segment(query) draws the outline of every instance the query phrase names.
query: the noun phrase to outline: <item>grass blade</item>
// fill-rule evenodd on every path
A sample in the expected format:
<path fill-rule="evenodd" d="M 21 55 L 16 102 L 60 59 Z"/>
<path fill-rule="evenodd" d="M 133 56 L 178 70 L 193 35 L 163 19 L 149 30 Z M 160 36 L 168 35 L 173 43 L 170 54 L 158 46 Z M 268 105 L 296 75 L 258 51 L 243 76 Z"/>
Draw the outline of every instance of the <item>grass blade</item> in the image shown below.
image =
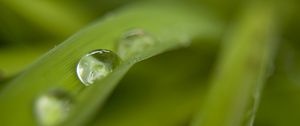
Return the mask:
<path fill-rule="evenodd" d="M 50 51 L 29 67 L 20 75 L 8 83 L 0 93 L 0 108 L 1 114 L 0 116 L 2 125 L 34 125 L 36 122 L 34 117 L 33 106 L 35 99 L 40 95 L 54 88 L 59 88 L 65 90 L 75 97 L 76 104 L 70 116 L 67 120 L 64 125 L 69 126 L 82 125 L 87 122 L 94 113 L 96 109 L 100 107 L 104 102 L 106 98 L 129 68 L 135 63 L 168 50 L 187 45 L 189 39 L 198 36 L 204 37 L 217 35 L 220 30 L 218 24 L 211 20 L 209 15 L 196 13 L 189 9 L 185 9 L 181 6 L 162 5 L 150 4 L 145 5 L 139 4 L 124 8 L 100 21 L 96 22 L 92 25 L 78 33 Z M 115 51 L 116 42 L 119 38 L 121 34 L 133 28 L 140 28 L 152 34 L 158 41 L 156 45 L 148 49 L 143 52 L 126 59 L 121 63 L 117 69 L 104 79 L 89 87 L 84 87 L 76 76 L 75 68 L 78 61 L 82 56 L 91 51 L 97 49 L 107 49 Z"/>
<path fill-rule="evenodd" d="M 252 125 L 255 113 L 259 100 L 261 87 L 262 87 L 266 79 L 274 50 L 276 44 L 273 38 L 274 14 L 274 8 L 270 5 L 266 5 L 262 4 L 248 7 L 240 21 L 234 28 L 232 32 L 225 41 L 221 57 L 216 73 L 213 78 L 211 91 L 207 100 L 207 104 L 204 108 L 203 111 L 193 124 L 193 126 L 239 126 Z"/>

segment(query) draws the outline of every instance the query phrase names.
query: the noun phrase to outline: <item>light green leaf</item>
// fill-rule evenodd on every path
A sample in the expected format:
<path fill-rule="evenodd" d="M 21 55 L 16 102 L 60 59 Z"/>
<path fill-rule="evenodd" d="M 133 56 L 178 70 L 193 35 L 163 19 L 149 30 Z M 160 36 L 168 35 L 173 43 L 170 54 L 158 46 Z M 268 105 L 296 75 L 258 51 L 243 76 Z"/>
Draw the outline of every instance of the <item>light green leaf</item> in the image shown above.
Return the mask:
<path fill-rule="evenodd" d="M 117 12 L 111 14 L 100 21 L 98 21 L 68 39 L 60 45 L 51 50 L 25 70 L 24 72 L 7 84 L 0 93 L 0 108 L 1 114 L 0 116 L 2 125 L 34 125 L 37 123 L 33 109 L 35 101 L 38 97 L 54 89 L 61 89 L 65 91 L 74 98 L 74 104 L 71 109 L 69 116 L 63 124 L 65 126 L 83 125 L 91 119 L 96 110 L 100 108 L 119 81 L 130 68 L 133 65 L 138 62 L 171 49 L 189 45 L 190 39 L 197 37 L 214 37 L 220 33 L 220 25 L 209 15 L 203 12 L 199 13 L 181 5 L 147 4 L 147 5 L 141 4 L 126 7 Z M 91 51 L 97 49 L 107 49 L 117 52 L 116 47 L 119 40 L 124 33 L 133 29 L 141 29 L 154 37 L 155 44 L 141 52 L 124 59 L 116 69 L 104 79 L 97 81 L 92 85 L 87 87 L 82 84 L 76 76 L 75 68 L 80 58 Z"/>
<path fill-rule="evenodd" d="M 216 72 L 213 77 L 211 90 L 206 102 L 207 102 L 200 115 L 193 124 L 193 126 L 249 126 L 253 125 L 254 116 L 259 102 L 261 90 L 269 73 L 270 66 L 276 45 L 276 39 L 274 39 L 276 31 L 275 24 L 275 10 L 273 4 L 264 4 L 260 4 L 248 5 L 242 14 L 241 18 L 237 24 L 234 27 L 224 42 L 218 66 Z"/>

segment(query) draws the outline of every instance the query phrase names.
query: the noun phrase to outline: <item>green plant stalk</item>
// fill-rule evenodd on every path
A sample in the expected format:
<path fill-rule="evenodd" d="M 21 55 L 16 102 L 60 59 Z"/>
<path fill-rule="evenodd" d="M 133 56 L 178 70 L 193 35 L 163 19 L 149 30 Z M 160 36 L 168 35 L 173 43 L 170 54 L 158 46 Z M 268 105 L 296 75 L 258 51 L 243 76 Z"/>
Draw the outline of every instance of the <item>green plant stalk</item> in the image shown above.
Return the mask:
<path fill-rule="evenodd" d="M 224 47 L 221 53 L 220 60 L 215 74 L 213 77 L 211 90 L 204 107 L 201 113 L 192 124 L 194 126 L 251 126 L 253 122 L 255 113 L 259 102 L 260 91 L 266 79 L 269 69 L 276 44 L 274 40 L 274 24 L 275 20 L 274 15 L 274 8 L 270 5 L 258 4 L 254 4 L 249 7 L 246 10 L 242 15 L 240 21 L 234 27 L 224 42 Z"/>
<path fill-rule="evenodd" d="M 0 93 L 0 109 L 1 113 L 0 117 L 2 125 L 35 125 L 36 121 L 34 117 L 33 106 L 35 99 L 39 96 L 54 88 L 64 89 L 74 96 L 76 103 L 70 114 L 70 118 L 65 121 L 65 126 L 69 126 L 82 125 L 89 121 L 105 101 L 106 97 L 110 94 L 118 82 L 130 67 L 137 62 L 171 49 L 185 46 L 189 43 L 187 40 L 197 36 L 206 37 L 214 37 L 220 33 L 220 25 L 213 20 L 209 15 L 197 13 L 193 11 L 180 6 L 149 4 L 145 5 L 141 4 L 126 7 L 102 20 L 97 22 L 71 37 L 60 45 L 51 50 L 25 70 L 23 73 L 8 83 Z M 115 51 L 116 44 L 121 34 L 133 28 L 138 28 L 146 31 L 156 38 L 157 44 L 141 53 L 133 56 L 123 61 L 119 67 L 112 73 L 104 79 L 87 88 L 77 79 L 75 70 L 77 62 L 82 56 L 91 51 L 97 49 L 107 49 Z"/>

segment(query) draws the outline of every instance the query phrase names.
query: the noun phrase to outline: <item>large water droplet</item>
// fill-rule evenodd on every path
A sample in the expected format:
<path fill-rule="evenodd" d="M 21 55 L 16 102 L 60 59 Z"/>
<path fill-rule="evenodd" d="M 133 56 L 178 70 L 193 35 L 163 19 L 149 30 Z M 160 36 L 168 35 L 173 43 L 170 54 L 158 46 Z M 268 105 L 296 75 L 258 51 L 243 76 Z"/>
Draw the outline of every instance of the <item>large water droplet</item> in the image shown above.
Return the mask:
<path fill-rule="evenodd" d="M 117 52 L 121 58 L 125 59 L 132 55 L 137 54 L 144 51 L 155 44 L 156 41 L 153 36 L 150 35 L 143 30 L 141 29 L 135 29 L 131 30 L 122 35 L 117 45 Z"/>
<path fill-rule="evenodd" d="M 57 125 L 67 118 L 70 109 L 73 101 L 71 96 L 66 92 L 62 90 L 52 90 L 46 94 L 39 96 L 35 102 L 34 106 L 34 110 L 37 120 L 38 124 L 42 126 L 53 126 Z"/>
<path fill-rule="evenodd" d="M 119 57 L 113 52 L 109 50 L 101 49 L 99 50 L 95 50 L 82 57 L 77 65 L 76 71 L 78 77 L 83 84 L 87 86 L 92 84 L 97 80 L 101 79 L 105 77 L 110 73 L 112 72 L 115 67 L 119 64 Z"/>

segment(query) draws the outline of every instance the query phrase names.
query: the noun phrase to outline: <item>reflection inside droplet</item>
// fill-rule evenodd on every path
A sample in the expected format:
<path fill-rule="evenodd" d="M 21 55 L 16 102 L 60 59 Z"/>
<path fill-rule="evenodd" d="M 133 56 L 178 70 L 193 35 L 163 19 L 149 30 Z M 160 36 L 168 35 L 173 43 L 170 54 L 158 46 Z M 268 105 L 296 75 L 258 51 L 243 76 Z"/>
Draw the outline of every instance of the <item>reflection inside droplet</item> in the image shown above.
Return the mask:
<path fill-rule="evenodd" d="M 34 110 L 38 124 L 42 126 L 53 126 L 57 125 L 67 118 L 70 109 L 73 101 L 71 96 L 66 92 L 62 90 L 51 90 L 51 91 L 38 97 L 34 105 Z"/>
<path fill-rule="evenodd" d="M 122 35 L 120 40 L 118 41 L 117 48 L 117 52 L 121 58 L 125 59 L 132 55 L 137 54 L 144 51 L 155 44 L 155 42 L 156 42 L 154 38 L 143 30 L 141 29 L 135 29 L 127 31 L 125 34 Z"/>
<path fill-rule="evenodd" d="M 113 52 L 109 50 L 101 49 L 99 50 L 95 50 L 87 54 L 81 58 L 77 65 L 76 71 L 78 77 L 83 84 L 87 86 L 92 84 L 97 80 L 101 79 L 105 77 L 110 73 L 112 72 L 115 67 L 119 64 L 119 57 Z"/>

